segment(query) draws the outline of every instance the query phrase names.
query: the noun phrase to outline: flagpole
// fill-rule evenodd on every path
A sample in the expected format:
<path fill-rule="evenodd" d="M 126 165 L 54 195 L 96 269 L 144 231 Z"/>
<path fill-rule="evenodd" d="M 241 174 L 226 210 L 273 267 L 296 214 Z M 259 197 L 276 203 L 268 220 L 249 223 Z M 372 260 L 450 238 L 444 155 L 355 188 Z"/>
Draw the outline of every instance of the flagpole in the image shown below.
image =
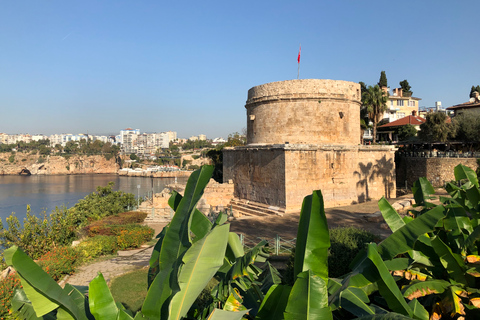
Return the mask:
<path fill-rule="evenodd" d="M 298 64 L 297 75 L 297 81 L 299 78 L 299 73 L 300 65 L 301 49 L 301 45 L 300 43 L 299 50 L 299 51 L 297 59 Z"/>

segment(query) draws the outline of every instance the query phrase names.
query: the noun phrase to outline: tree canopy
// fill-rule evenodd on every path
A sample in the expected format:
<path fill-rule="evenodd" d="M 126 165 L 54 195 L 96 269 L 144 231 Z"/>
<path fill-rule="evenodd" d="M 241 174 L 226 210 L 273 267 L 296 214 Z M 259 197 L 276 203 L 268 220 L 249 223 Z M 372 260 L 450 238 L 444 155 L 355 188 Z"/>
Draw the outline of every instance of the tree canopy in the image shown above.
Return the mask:
<path fill-rule="evenodd" d="M 470 143 L 476 143 L 480 142 L 480 114 L 472 112 L 464 112 L 454 118 L 453 121 L 457 131 L 454 139 Z"/>
<path fill-rule="evenodd" d="M 401 86 L 403 94 L 410 94 L 410 96 L 413 92 L 411 91 L 411 87 L 406 79 L 402 81 L 398 84 Z"/>
<path fill-rule="evenodd" d="M 405 141 L 409 140 L 414 137 L 415 137 L 417 133 L 417 129 L 412 125 L 411 124 L 407 124 L 407 125 L 400 126 L 395 130 L 399 141 Z"/>
<path fill-rule="evenodd" d="M 426 122 L 420 125 L 420 129 L 419 136 L 422 140 L 429 142 L 446 142 L 449 137 L 455 137 L 455 127 L 452 123 L 447 123 L 448 116 L 444 113 L 440 112 L 431 112 L 426 115 Z"/>
<path fill-rule="evenodd" d="M 387 109 L 387 102 L 388 98 L 386 93 L 377 85 L 373 86 L 368 86 L 366 91 L 362 95 L 362 107 L 365 108 L 366 112 L 368 115 L 369 119 L 373 124 L 373 142 L 376 143 L 376 131 L 378 122 L 383 118 L 384 113 Z"/>
<path fill-rule="evenodd" d="M 477 87 L 473 86 L 472 85 L 469 97 L 472 98 L 474 97 L 474 93 L 477 92 L 480 94 L 480 85 L 476 86 Z"/>
<path fill-rule="evenodd" d="M 388 87 L 388 84 L 386 75 L 385 71 L 381 71 L 380 78 L 378 84 L 381 87 Z"/>

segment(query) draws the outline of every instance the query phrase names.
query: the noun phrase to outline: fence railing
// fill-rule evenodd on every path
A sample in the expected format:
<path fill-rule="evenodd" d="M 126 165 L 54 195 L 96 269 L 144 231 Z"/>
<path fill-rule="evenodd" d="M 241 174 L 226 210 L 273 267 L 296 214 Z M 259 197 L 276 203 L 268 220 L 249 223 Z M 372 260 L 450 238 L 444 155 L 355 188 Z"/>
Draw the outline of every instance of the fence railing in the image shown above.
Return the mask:
<path fill-rule="evenodd" d="M 278 235 L 272 238 L 268 237 L 257 237 L 247 236 L 243 234 L 239 234 L 239 237 L 244 249 L 248 250 L 253 248 L 256 244 L 263 240 L 267 241 L 267 242 L 272 249 L 272 254 L 277 255 L 283 255 L 290 254 L 295 247 L 296 243 L 296 238 L 290 239 L 284 238 Z"/>
<path fill-rule="evenodd" d="M 421 157 L 428 158 L 432 157 L 447 158 L 480 158 L 480 152 L 463 152 L 447 151 L 443 152 L 439 151 L 398 151 L 398 155 L 400 156 L 409 157 Z"/>

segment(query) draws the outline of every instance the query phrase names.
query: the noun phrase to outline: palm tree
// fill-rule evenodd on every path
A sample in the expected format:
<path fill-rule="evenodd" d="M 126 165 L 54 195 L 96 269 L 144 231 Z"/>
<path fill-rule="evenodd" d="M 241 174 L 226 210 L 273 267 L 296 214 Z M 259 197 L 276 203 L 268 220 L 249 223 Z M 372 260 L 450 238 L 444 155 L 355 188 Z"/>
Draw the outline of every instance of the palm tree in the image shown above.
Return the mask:
<path fill-rule="evenodd" d="M 381 89 L 378 85 L 372 86 L 368 86 L 367 90 L 362 94 L 362 104 L 366 109 L 368 116 L 370 120 L 373 124 L 373 143 L 377 142 L 376 141 L 376 134 L 377 124 L 382 118 L 383 114 L 387 109 L 387 103 L 388 97 L 386 92 Z"/>

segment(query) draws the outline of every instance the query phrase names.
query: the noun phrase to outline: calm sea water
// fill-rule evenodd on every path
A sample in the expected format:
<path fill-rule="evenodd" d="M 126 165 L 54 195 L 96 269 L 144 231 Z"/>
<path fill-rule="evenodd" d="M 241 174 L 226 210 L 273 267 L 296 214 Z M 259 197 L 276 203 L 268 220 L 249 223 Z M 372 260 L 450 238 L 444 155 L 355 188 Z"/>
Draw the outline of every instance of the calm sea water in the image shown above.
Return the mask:
<path fill-rule="evenodd" d="M 77 201 L 83 198 L 90 193 L 96 191 L 97 186 L 106 186 L 110 180 L 115 183 L 114 190 L 119 190 L 132 193 L 136 196 L 138 192 L 142 197 L 153 190 L 155 193 L 160 192 L 164 189 L 165 185 L 174 183 L 175 178 L 159 178 L 129 177 L 120 176 L 109 174 L 103 174 L 99 175 L 76 175 L 42 176 L 33 175 L 31 176 L 0 176 L 0 216 L 5 223 L 5 219 L 14 211 L 21 222 L 26 215 L 27 205 L 30 205 L 32 214 L 38 215 L 44 211 L 51 212 L 55 207 L 64 205 L 68 207 L 74 206 Z M 179 183 L 186 182 L 187 178 L 178 178 Z M 137 185 L 140 185 L 140 189 L 137 189 Z"/>

